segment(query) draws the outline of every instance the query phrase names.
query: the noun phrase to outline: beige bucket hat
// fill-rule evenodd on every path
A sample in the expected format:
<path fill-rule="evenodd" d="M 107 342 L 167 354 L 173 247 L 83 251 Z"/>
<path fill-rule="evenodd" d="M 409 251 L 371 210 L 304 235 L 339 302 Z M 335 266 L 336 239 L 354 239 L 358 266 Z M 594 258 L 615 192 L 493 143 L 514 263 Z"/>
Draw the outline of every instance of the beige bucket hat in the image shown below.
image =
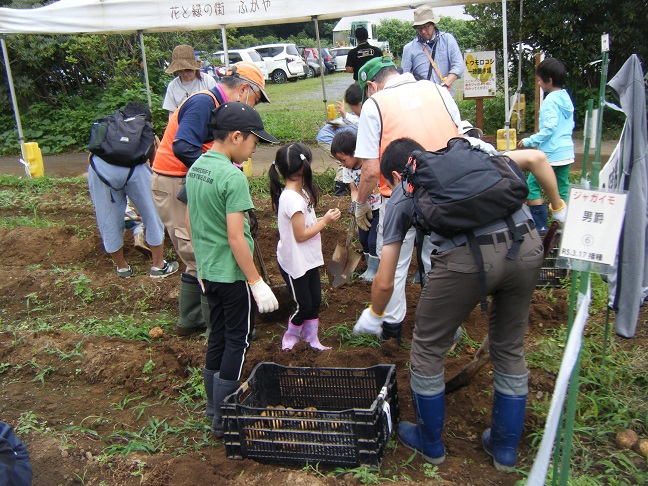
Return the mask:
<path fill-rule="evenodd" d="M 172 52 L 172 61 L 165 71 L 168 74 L 174 74 L 175 72 L 187 69 L 192 70 L 199 70 L 202 64 L 201 61 L 196 60 L 193 47 L 188 45 L 177 45 Z"/>
<path fill-rule="evenodd" d="M 441 18 L 439 16 L 434 14 L 432 7 L 428 5 L 422 5 L 414 10 L 414 18 L 413 25 L 414 27 L 422 25 L 429 23 L 437 24 Z"/>

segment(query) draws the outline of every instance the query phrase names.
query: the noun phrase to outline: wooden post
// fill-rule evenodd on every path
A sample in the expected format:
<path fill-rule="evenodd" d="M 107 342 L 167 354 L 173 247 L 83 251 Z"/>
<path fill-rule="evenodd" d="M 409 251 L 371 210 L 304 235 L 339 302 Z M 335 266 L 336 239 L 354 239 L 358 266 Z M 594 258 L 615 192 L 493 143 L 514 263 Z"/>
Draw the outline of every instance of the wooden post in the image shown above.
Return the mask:
<path fill-rule="evenodd" d="M 483 98 L 477 98 L 475 99 L 476 105 L 476 126 L 481 129 L 483 130 Z"/>

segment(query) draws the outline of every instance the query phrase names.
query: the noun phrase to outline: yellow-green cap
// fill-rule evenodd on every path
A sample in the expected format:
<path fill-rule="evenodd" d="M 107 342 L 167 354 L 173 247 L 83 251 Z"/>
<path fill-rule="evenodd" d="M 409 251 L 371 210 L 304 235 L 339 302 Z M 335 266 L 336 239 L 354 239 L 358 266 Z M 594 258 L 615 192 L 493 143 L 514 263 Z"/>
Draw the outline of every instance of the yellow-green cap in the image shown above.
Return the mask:
<path fill-rule="evenodd" d="M 358 73 L 358 80 L 362 94 L 362 101 L 365 102 L 365 94 L 367 85 L 367 81 L 371 81 L 381 69 L 391 66 L 396 67 L 390 56 L 384 56 L 377 58 L 373 58 L 361 67 Z"/>

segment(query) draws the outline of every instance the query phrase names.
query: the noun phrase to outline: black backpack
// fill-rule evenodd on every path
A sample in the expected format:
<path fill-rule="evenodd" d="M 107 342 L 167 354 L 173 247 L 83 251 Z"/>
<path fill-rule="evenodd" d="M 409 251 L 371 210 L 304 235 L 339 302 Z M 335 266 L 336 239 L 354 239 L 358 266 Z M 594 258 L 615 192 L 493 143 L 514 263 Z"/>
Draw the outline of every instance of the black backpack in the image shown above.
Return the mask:
<path fill-rule="evenodd" d="M 474 231 L 482 227 L 504 220 L 512 234 L 514 242 L 506 257 L 515 259 L 523 238 L 510 216 L 522 207 L 528 195 L 528 189 L 523 172 L 510 158 L 502 155 L 492 156 L 474 147 L 465 138 L 457 137 L 449 140 L 446 148 L 433 152 L 414 151 L 401 175 L 407 184 L 407 193 L 413 200 L 415 211 L 415 226 L 426 234 L 433 232 L 448 238 L 465 234 L 480 269 L 480 283 L 482 287 L 482 308 L 485 309 L 485 276 L 483 272 L 483 261 Z"/>
<path fill-rule="evenodd" d="M 155 135 L 151 124 L 147 119 L 146 115 L 142 114 L 126 117 L 119 108 L 114 113 L 94 122 L 92 126 L 88 148 L 92 154 L 97 155 L 109 164 L 132 168 L 147 161 L 155 139 Z"/>
<path fill-rule="evenodd" d="M 510 216 L 523 205 L 528 195 L 528 189 L 523 173 L 511 159 L 502 155 L 492 156 L 472 146 L 469 141 L 460 136 L 449 140 L 447 147 L 435 152 L 427 152 L 417 151 L 412 154 L 403 173 L 403 179 L 409 183 L 408 191 L 413 196 L 416 213 L 417 226 L 428 234 L 432 231 L 442 236 L 450 238 L 492 223 Z"/>

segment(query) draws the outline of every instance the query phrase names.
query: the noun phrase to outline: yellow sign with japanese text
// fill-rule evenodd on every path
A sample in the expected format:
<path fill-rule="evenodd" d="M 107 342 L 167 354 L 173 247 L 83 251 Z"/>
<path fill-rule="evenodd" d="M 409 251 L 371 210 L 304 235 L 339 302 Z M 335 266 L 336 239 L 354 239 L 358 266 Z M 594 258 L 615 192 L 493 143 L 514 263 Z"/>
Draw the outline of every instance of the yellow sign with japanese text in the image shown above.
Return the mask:
<path fill-rule="evenodd" d="M 466 52 L 464 55 L 464 98 L 476 98 L 495 97 L 496 93 L 496 88 L 495 51 L 481 51 L 479 52 Z"/>

